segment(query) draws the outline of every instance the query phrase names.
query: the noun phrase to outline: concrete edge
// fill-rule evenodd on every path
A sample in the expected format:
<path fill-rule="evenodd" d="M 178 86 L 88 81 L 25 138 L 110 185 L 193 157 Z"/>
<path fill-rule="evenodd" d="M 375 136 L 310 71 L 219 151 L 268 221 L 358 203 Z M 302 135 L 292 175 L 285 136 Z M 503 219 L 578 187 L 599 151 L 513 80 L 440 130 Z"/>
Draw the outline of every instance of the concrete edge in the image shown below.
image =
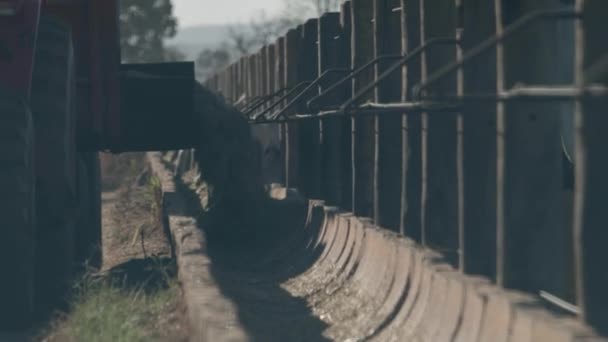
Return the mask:
<path fill-rule="evenodd" d="M 239 326 L 236 305 L 222 295 L 211 273 L 211 261 L 207 255 L 207 247 L 204 234 L 198 227 L 196 219 L 184 210 L 187 206 L 184 198 L 176 190 L 173 171 L 168 169 L 163 163 L 161 154 L 157 152 L 149 152 L 146 157 L 153 175 L 159 178 L 162 184 L 163 200 L 163 205 L 170 232 L 178 269 L 178 278 L 182 288 L 191 335 L 190 340 L 198 342 L 227 341 L 249 341 L 247 333 Z"/>
<path fill-rule="evenodd" d="M 445 317 L 461 320 L 465 314 L 464 298 L 460 301 L 447 301 L 444 292 L 438 293 L 434 288 L 435 278 L 453 282 L 463 289 L 467 288 L 484 301 L 482 305 L 485 315 L 476 323 L 479 330 L 478 341 L 572 341 L 591 342 L 608 341 L 606 337 L 598 335 L 592 328 L 574 317 L 563 315 L 542 305 L 538 297 L 533 295 L 499 287 L 492 284 L 487 278 L 462 274 L 448 264 L 438 252 L 424 247 L 405 237 L 390 232 L 369 222 L 366 218 L 354 217 L 354 219 L 366 223 L 364 229 L 382 234 L 380 244 L 390 241 L 403 241 L 405 247 L 422 256 L 424 261 L 422 268 L 432 279 L 423 300 L 417 300 L 412 312 L 418 310 L 418 315 L 408 314 L 408 323 L 395 321 L 391 323 L 400 336 L 409 325 L 409 338 L 417 337 L 424 341 L 434 339 L 424 334 L 431 330 L 435 334 L 445 333 L 447 324 L 455 325 L 459 322 L 441 321 L 446 311 L 454 313 Z M 521 330 L 520 325 L 528 323 L 526 338 L 519 339 L 513 330 Z M 315 205 L 322 207 L 326 214 L 334 212 L 335 208 L 320 203 Z M 375 270 L 362 271 L 364 276 L 377 275 Z M 436 307 L 442 307 L 442 313 L 432 310 Z M 378 341 L 391 340 L 383 335 Z M 454 331 L 450 330 L 448 336 L 454 336 Z M 520 322 L 523 316 L 526 322 Z M 438 297 L 445 298 L 438 301 Z"/>
<path fill-rule="evenodd" d="M 183 288 L 194 341 L 249 341 L 246 332 L 239 326 L 234 303 L 222 296 L 217 287 L 210 272 L 211 262 L 206 255 L 206 247 L 204 235 L 198 228 L 195 218 L 177 214 L 185 205 L 182 198 L 175 192 L 174 173 L 163 166 L 160 154 L 150 153 L 148 158 L 154 174 L 161 179 L 169 224 L 172 237 L 174 241 L 180 279 Z M 411 240 L 375 226 L 365 218 L 353 217 L 365 224 L 365 229 L 377 230 L 382 236 L 382 240 L 395 239 L 402 242 L 414 253 L 424 255 L 425 262 L 423 268 L 431 271 L 432 277 L 449 273 L 449 280 L 483 299 L 483 310 L 495 309 L 496 315 L 485 316 L 475 324 L 479 332 L 478 339 L 502 336 L 506 339 L 512 334 L 511 329 L 519 331 L 520 326 L 526 325 L 523 340 L 606 341 L 587 326 L 572 318 L 561 317 L 546 309 L 541 308 L 534 296 L 519 293 L 515 291 L 505 290 L 492 285 L 484 278 L 460 274 L 444 261 L 441 256 L 434 251 L 423 247 Z M 323 201 L 307 199 L 295 189 L 288 189 L 278 184 L 271 184 L 266 187 L 267 192 L 272 199 L 283 200 L 310 201 L 313 206 L 322 207 L 323 211 L 332 215 L 345 214 L 336 208 L 325 205 Z M 463 300 L 443 304 L 456 306 L 444 309 L 457 313 L 448 316 L 463 318 L 467 309 Z M 426 309 L 421 309 L 420 318 L 430 319 Z M 416 305 L 425 305 L 434 298 L 431 296 Z M 418 324 L 414 324 L 412 334 L 417 335 Z M 436 325 L 441 324 L 439 320 L 425 324 Z M 521 305 L 522 301 L 534 305 Z M 402 327 L 397 327 L 397 331 L 402 331 Z"/>

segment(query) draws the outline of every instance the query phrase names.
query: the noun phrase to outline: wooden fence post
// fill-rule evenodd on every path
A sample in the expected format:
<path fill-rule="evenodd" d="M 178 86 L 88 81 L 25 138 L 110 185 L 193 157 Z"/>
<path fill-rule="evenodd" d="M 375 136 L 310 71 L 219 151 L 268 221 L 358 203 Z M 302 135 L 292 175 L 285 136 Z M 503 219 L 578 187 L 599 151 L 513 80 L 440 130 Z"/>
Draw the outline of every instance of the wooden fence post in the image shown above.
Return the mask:
<path fill-rule="evenodd" d="M 504 111 L 499 123 L 498 134 L 503 148 L 501 177 L 502 185 L 497 196 L 503 202 L 498 204 L 498 210 L 502 209 L 503 245 L 503 264 L 502 284 L 506 287 L 537 293 L 542 290 L 566 299 L 572 299 L 574 294 L 569 291 L 571 250 L 568 220 L 566 194 L 563 189 L 562 174 L 563 160 L 559 121 L 560 102 L 511 101 L 501 105 Z M 560 84 L 556 70 L 560 67 L 558 42 L 562 39 L 555 30 L 556 21 L 532 26 L 504 42 L 504 79 L 501 85 L 509 89 L 519 82 L 530 84 Z M 507 26 L 526 13 L 545 8 L 546 4 L 531 2 L 516 4 L 503 0 L 500 19 Z M 559 6 L 559 1 L 554 1 L 555 6 Z M 558 250 L 564 254 L 554 253 Z"/>
<path fill-rule="evenodd" d="M 274 91 L 277 92 L 285 87 L 285 37 L 281 37 L 277 39 L 275 46 L 275 80 Z M 281 183 L 286 185 L 286 161 L 285 157 L 286 153 L 286 123 L 280 123 L 279 126 L 280 161 L 281 165 Z M 272 100 L 271 104 L 278 100 L 278 97 Z M 280 92 L 279 97 L 284 95 Z"/>
<path fill-rule="evenodd" d="M 340 168 L 341 182 L 341 207 L 354 213 L 353 200 L 353 172 L 352 168 L 353 158 L 353 120 L 349 117 L 344 117 L 340 119 L 343 134 L 340 145 L 340 154 L 342 155 Z M 351 68 L 351 40 L 352 30 L 351 1 L 346 1 L 341 5 L 340 17 L 340 21 L 342 32 L 339 40 L 340 46 L 339 48 L 342 52 L 342 59 L 347 67 Z M 346 83 L 344 91 L 344 99 L 349 98 L 352 93 L 352 84 Z"/>
<path fill-rule="evenodd" d="M 376 191 L 374 198 L 374 210 L 377 223 L 381 226 L 398 232 L 400 225 L 401 191 L 401 169 L 402 163 L 401 138 L 402 130 L 401 125 L 402 119 L 401 115 L 378 115 L 374 121 L 375 129 L 375 147 L 374 180 Z M 401 55 L 401 19 L 400 0 L 374 0 L 374 54 L 376 58 L 385 55 Z M 377 87 L 374 95 L 376 102 L 401 102 L 401 88 L 402 84 L 401 73 L 395 72 L 391 77 L 385 80 Z M 381 62 L 375 67 L 375 78 L 377 79 L 396 60 L 392 59 Z"/>
<path fill-rule="evenodd" d="M 452 263 L 457 263 L 458 241 L 458 203 L 457 152 L 457 114 L 448 112 L 422 113 L 423 133 L 423 188 L 424 204 L 423 218 L 425 230 L 424 240 L 429 246 L 441 250 Z M 434 38 L 456 38 L 456 13 L 454 0 L 426 0 L 421 8 L 422 31 L 421 36 L 421 45 Z M 456 48 L 453 44 L 429 47 L 423 54 L 423 63 L 422 78 L 425 79 L 430 74 L 456 59 Z M 435 91 L 451 94 L 457 94 L 455 73 L 447 77 L 430 88 L 431 92 Z"/>
<path fill-rule="evenodd" d="M 314 198 L 320 198 L 320 159 L 319 122 L 317 119 L 298 121 L 299 131 L 300 162 L 299 162 L 302 192 L 309 197 Z M 317 78 L 318 68 L 318 47 L 317 43 L 318 35 L 318 19 L 309 19 L 303 26 L 300 46 L 299 51 L 300 58 L 299 63 L 299 82 L 309 81 L 313 81 Z M 298 113 L 306 113 L 306 106 L 304 102 L 297 106 Z"/>
<path fill-rule="evenodd" d="M 237 101 L 241 98 L 245 91 L 244 92 L 245 76 L 245 70 L 244 65 L 245 58 L 241 57 L 238 62 L 237 71 L 238 69 L 237 88 L 236 99 Z"/>
<path fill-rule="evenodd" d="M 466 228 L 464 234 L 464 262 L 463 269 L 466 273 L 483 275 L 495 279 L 496 249 L 496 124 L 496 107 L 495 103 L 467 102 L 464 109 L 463 161 L 464 167 L 464 222 Z M 462 43 L 465 52 L 491 37 L 495 34 L 494 4 L 484 0 L 467 1 L 464 7 L 464 29 L 466 36 Z M 491 93 L 496 91 L 496 55 L 494 51 L 480 56 L 473 62 L 464 67 L 465 94 L 486 92 Z"/>
<path fill-rule="evenodd" d="M 341 118 L 329 118 L 320 120 L 321 166 L 321 186 L 322 196 L 329 204 L 339 206 L 342 202 L 341 196 L 342 194 L 340 173 L 341 171 L 341 162 L 343 157 L 340 150 L 340 146 L 343 134 L 341 122 Z M 342 40 L 339 13 L 327 13 L 320 18 L 318 31 L 319 51 L 318 74 L 320 75 L 328 69 L 343 68 L 347 67 L 347 62 L 343 59 L 341 51 Z M 334 106 L 339 105 L 344 98 L 344 94 L 335 94 L 328 100 L 323 102 L 324 105 L 329 105 Z M 339 79 L 342 74 L 335 73 L 328 76 L 324 82 L 320 85 L 320 90 L 326 89 L 328 85 L 333 83 Z"/>
<path fill-rule="evenodd" d="M 374 116 L 352 117 L 354 137 L 353 135 L 353 203 L 354 213 L 359 216 L 368 217 L 374 217 L 373 209 L 374 185 L 373 179 L 374 167 Z M 351 65 L 353 69 L 359 68 L 373 59 L 373 2 L 366 0 L 352 0 L 351 4 L 352 26 L 352 46 Z M 374 78 L 373 68 L 369 68 L 353 80 L 353 95 L 366 86 L 373 82 Z M 373 99 L 372 94 L 362 100 Z"/>
<path fill-rule="evenodd" d="M 268 84 L 268 71 L 267 56 L 268 46 L 263 46 L 258 54 L 259 76 L 259 96 L 262 97 L 268 94 L 267 82 Z"/>
<path fill-rule="evenodd" d="M 248 82 L 247 86 L 248 92 L 248 101 L 252 101 L 255 96 L 255 89 L 256 85 L 255 82 L 256 72 L 255 57 L 253 54 L 248 56 Z"/>
<path fill-rule="evenodd" d="M 267 72 L 266 85 L 266 95 L 270 96 L 275 92 L 274 89 L 276 82 L 275 78 L 276 74 L 275 65 L 275 60 L 276 56 L 275 49 L 276 48 L 275 43 L 268 45 L 267 49 L 266 60 L 266 68 Z M 264 106 L 262 109 L 266 108 L 268 106 Z"/>
<path fill-rule="evenodd" d="M 420 113 L 406 113 L 403 123 L 402 147 L 404 152 L 402 170 L 402 186 L 401 213 L 402 221 L 400 230 L 407 236 L 418 242 L 422 242 L 422 152 L 422 130 Z M 402 47 L 404 56 L 420 45 L 420 0 L 402 0 L 401 3 L 404 14 L 402 25 Z M 414 57 L 404 68 L 406 76 L 403 78 L 402 101 L 408 101 L 412 98 L 411 87 L 420 81 L 422 58 Z"/>
<path fill-rule="evenodd" d="M 299 187 L 300 181 L 298 171 L 299 169 L 298 165 L 299 159 L 297 154 L 298 148 L 298 141 L 297 124 L 292 122 L 285 124 L 285 136 L 286 146 L 285 150 L 286 176 L 286 186 L 292 188 Z M 291 88 L 296 86 L 298 82 L 299 43 L 301 35 L 302 26 L 288 31 L 285 37 L 285 59 L 284 63 L 285 69 L 285 85 Z"/>
<path fill-rule="evenodd" d="M 608 119 L 606 112 L 608 101 L 605 97 L 597 99 L 577 102 L 575 106 L 575 181 L 574 241 L 577 283 L 577 303 L 580 307 L 582 316 L 602 334 L 608 334 L 608 275 L 605 264 L 608 257 L 608 250 L 606 244 L 608 240 L 606 198 L 608 191 L 608 159 L 606 155 Z M 575 27 L 575 35 L 577 39 L 575 47 L 575 82 L 578 87 L 593 82 L 608 86 L 608 75 L 605 64 L 608 49 L 605 43 L 608 26 L 605 15 L 608 11 L 608 3 L 601 0 L 578 0 L 576 4 L 577 8 L 583 7 L 584 22 L 577 21 Z M 598 68 L 603 61 L 605 66 Z"/>

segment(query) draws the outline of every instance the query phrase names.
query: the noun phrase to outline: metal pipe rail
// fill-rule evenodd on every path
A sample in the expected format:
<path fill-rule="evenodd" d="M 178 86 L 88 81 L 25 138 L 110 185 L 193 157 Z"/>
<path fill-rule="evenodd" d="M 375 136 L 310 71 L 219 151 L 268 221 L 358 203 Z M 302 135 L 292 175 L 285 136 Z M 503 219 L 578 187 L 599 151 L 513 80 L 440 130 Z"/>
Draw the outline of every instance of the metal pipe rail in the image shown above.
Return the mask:
<path fill-rule="evenodd" d="M 268 113 L 275 108 L 280 105 L 288 98 L 294 94 L 299 88 L 308 86 L 311 82 L 309 81 L 304 81 L 291 88 L 290 89 L 287 93 L 282 96 L 276 101 L 274 103 L 270 104 L 268 108 L 254 116 L 253 118 L 253 122 L 258 122 L 259 118 L 263 118 Z"/>
<path fill-rule="evenodd" d="M 279 94 L 285 93 L 285 92 L 290 90 L 290 88 L 286 87 L 277 91 L 270 95 L 264 96 L 262 96 L 260 100 L 256 103 L 242 110 L 248 117 L 252 115 L 254 111 L 255 111 L 262 107 L 272 100 L 272 99 L 282 96 Z"/>
<path fill-rule="evenodd" d="M 445 37 L 431 38 L 426 42 L 409 53 L 398 62 L 394 64 L 381 74 L 375 81 L 368 85 L 358 92 L 349 100 L 340 106 L 341 110 L 346 110 L 368 93 L 373 90 L 396 71 L 401 69 L 402 67 L 411 62 L 413 58 L 419 56 L 429 48 L 438 45 L 446 45 L 459 44 L 459 40 L 455 38 Z"/>
<path fill-rule="evenodd" d="M 426 81 L 418 84 L 413 87 L 413 93 L 415 97 L 421 97 L 421 92 L 458 69 L 464 67 L 467 62 L 496 46 L 497 44 L 502 42 L 507 38 L 534 23 L 540 20 L 549 20 L 574 19 L 581 16 L 581 13 L 577 11 L 571 6 L 566 8 L 547 10 L 540 10 L 529 13 L 510 25 L 505 27 L 502 32 L 486 40 L 463 55 L 461 59 L 450 64 L 438 70 L 434 73 L 430 75 Z"/>
<path fill-rule="evenodd" d="M 286 112 L 301 102 L 308 92 L 309 92 L 316 86 L 317 86 L 330 75 L 336 73 L 348 72 L 350 69 L 333 68 L 325 71 L 316 79 L 309 84 L 297 95 L 283 108 L 270 116 L 268 120 L 274 120 L 280 118 L 284 116 Z"/>
<path fill-rule="evenodd" d="M 540 85 L 529 86 L 519 85 L 508 90 L 497 93 L 487 93 L 467 94 L 459 96 L 455 95 L 423 96 L 423 100 L 431 102 L 438 101 L 469 102 L 487 102 L 528 100 L 526 101 L 570 101 L 578 99 L 608 97 L 608 87 L 597 84 L 595 85 L 590 85 L 580 88 L 569 85 L 560 86 Z"/>
<path fill-rule="evenodd" d="M 307 108 L 312 111 L 319 111 L 324 109 L 320 108 L 314 107 L 314 104 L 319 101 L 323 98 L 337 90 L 342 85 L 358 76 L 363 72 L 367 70 L 371 67 L 376 65 L 380 62 L 384 60 L 391 59 L 402 59 L 405 57 L 401 55 L 387 55 L 383 56 L 380 56 L 373 59 L 355 70 L 353 70 L 346 76 L 330 86 L 319 94 L 315 96 L 307 102 Z"/>
<path fill-rule="evenodd" d="M 401 115 L 405 113 L 438 112 L 457 112 L 461 111 L 463 107 L 458 103 L 421 101 L 419 102 L 389 103 L 379 103 L 369 102 L 355 108 L 349 109 L 331 109 L 309 114 L 298 114 L 280 119 L 271 119 L 253 122 L 259 124 L 282 123 L 294 122 L 315 119 L 322 119 L 340 117 L 358 117 L 382 115 Z"/>
<path fill-rule="evenodd" d="M 356 109 L 351 106 L 357 101 L 375 88 L 393 73 L 412 61 L 416 57 L 431 47 L 439 45 L 443 45 L 458 44 L 459 40 L 452 38 L 441 37 L 431 39 L 421 46 L 415 49 L 407 56 L 397 55 L 392 55 L 380 56 L 365 64 L 329 87 L 327 90 L 309 100 L 307 104 L 308 109 L 312 112 L 316 110 L 318 114 L 306 113 L 297 114 L 293 119 L 298 120 L 307 119 L 325 116 L 338 116 L 347 112 L 357 113 L 361 112 L 366 115 L 374 113 L 368 111 L 376 109 L 379 113 L 398 113 L 406 111 L 425 111 L 421 108 L 428 108 L 429 111 L 441 111 L 441 108 L 454 108 L 450 105 L 442 105 L 432 106 L 426 103 L 424 104 L 414 102 L 410 103 L 393 103 L 389 104 L 373 103 L 369 103 Z M 397 63 L 392 64 L 387 70 L 380 75 L 376 81 L 366 86 L 354 96 L 346 102 L 339 106 L 339 111 L 333 111 L 329 108 L 312 108 L 316 102 L 334 91 L 347 82 L 360 74 L 366 70 L 382 61 L 389 59 L 400 59 Z M 289 103 L 286 107 L 270 116 L 267 120 L 259 121 L 255 118 L 253 122 L 262 123 L 270 123 L 278 119 L 283 117 L 286 112 L 302 101 L 302 99 L 307 93 L 330 73 L 348 71 L 348 69 L 329 69 L 322 74 L 319 78 L 312 82 Z M 287 122 L 291 120 L 283 120 L 282 122 Z"/>

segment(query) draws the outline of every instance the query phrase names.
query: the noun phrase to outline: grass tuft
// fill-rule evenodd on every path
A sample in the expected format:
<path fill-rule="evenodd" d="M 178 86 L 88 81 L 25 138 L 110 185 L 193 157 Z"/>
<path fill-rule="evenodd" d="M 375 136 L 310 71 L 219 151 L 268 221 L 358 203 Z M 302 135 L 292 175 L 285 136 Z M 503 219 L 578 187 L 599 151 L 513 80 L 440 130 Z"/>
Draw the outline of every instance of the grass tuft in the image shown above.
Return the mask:
<path fill-rule="evenodd" d="M 57 318 L 51 329 L 54 333 L 43 340 L 51 342 L 55 341 L 78 342 L 82 341 L 93 342 L 111 342 L 166 341 L 168 331 L 161 324 L 167 317 L 178 310 L 179 286 L 165 266 L 158 262 L 151 265 L 158 279 L 140 279 L 135 283 L 130 283 L 125 277 L 121 278 L 110 275 L 100 276 L 87 274 L 75 285 L 73 299 L 69 313 Z"/>

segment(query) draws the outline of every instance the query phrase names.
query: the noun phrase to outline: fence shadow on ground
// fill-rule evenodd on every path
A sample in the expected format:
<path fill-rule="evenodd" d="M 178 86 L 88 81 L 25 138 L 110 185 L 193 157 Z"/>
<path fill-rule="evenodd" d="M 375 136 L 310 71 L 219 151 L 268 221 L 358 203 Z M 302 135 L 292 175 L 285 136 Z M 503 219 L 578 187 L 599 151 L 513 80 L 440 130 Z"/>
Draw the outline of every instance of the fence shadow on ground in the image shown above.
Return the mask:
<path fill-rule="evenodd" d="M 257 212 L 253 217 L 231 209 L 217 208 L 205 212 L 201 206 L 198 196 L 179 179 L 175 179 L 178 191 L 186 196 L 191 212 L 199 213 L 199 227 L 205 231 L 209 256 L 212 262 L 211 273 L 221 292 L 237 306 L 239 321 L 252 341 L 331 341 L 322 334 L 328 325 L 314 315 L 305 299 L 294 297 L 280 285 L 287 280 L 303 272 L 310 267 L 318 256 L 313 253 L 302 253 L 302 257 L 297 257 L 298 251 L 307 247 L 297 232 L 302 232 L 306 223 L 318 232 L 324 219 L 318 215 L 310 215 L 307 203 L 301 202 L 276 201 L 268 199 L 261 212 Z"/>

